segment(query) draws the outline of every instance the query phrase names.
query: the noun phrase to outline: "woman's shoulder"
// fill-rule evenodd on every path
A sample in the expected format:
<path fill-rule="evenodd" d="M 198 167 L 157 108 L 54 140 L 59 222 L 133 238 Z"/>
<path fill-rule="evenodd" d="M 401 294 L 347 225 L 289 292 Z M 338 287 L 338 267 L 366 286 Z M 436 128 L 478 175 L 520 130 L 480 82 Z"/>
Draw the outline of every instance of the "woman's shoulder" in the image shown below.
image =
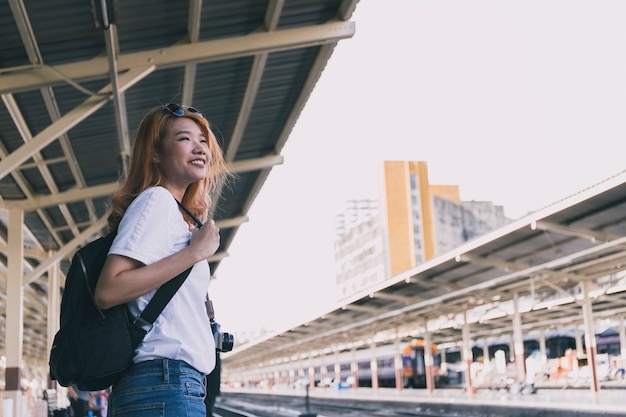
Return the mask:
<path fill-rule="evenodd" d="M 159 186 L 152 186 L 141 192 L 133 201 L 128 209 L 140 207 L 144 210 L 147 207 L 157 206 L 163 209 L 176 206 L 176 201 L 169 191 L 163 187 Z"/>
<path fill-rule="evenodd" d="M 170 202 L 175 202 L 173 195 L 165 188 L 161 186 L 152 186 L 147 188 L 138 195 L 136 199 L 144 199 L 148 200 L 153 199 L 163 200 L 167 199 L 172 201 Z"/>

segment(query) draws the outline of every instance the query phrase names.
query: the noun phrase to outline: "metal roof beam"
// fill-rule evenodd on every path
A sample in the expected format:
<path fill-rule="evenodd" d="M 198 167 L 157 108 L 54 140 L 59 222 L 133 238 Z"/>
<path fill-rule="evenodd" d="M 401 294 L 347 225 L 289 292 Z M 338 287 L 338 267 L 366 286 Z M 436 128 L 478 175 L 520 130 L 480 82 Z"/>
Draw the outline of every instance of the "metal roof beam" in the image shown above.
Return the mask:
<path fill-rule="evenodd" d="M 86 187 L 86 182 L 83 175 L 72 147 L 67 134 L 62 134 L 59 138 L 59 143 L 63 151 L 64 159 L 72 173 L 73 177 L 78 187 Z M 41 90 L 42 95 L 49 115 L 51 120 L 55 121 L 62 117 L 53 93 L 52 88 L 46 88 Z M 85 204 L 89 214 L 89 218 L 95 218 L 96 209 L 95 208 L 92 201 L 86 201 Z M 55 161 L 48 159 L 44 162 L 49 165 Z"/>
<path fill-rule="evenodd" d="M 199 42 L 199 37 L 201 21 L 202 0 L 191 0 L 189 3 L 188 22 L 187 27 L 189 42 L 193 44 Z M 185 65 L 183 86 L 182 91 L 182 96 L 181 100 L 183 104 L 193 105 L 196 76 L 196 63 L 190 63 Z"/>
<path fill-rule="evenodd" d="M 7 208 L 17 209 L 21 209 L 27 212 L 33 211 L 42 208 L 95 198 L 110 195 L 120 187 L 118 182 L 111 183 L 85 188 L 75 188 L 64 192 L 56 193 L 52 195 L 41 195 L 24 200 L 7 200 L 3 201 L 2 205 Z"/>
<path fill-rule="evenodd" d="M 23 193 L 27 197 L 31 196 L 31 191 L 30 187 L 27 183 L 23 176 L 20 172 L 12 172 L 12 178 Z M 38 211 L 37 213 L 47 230 L 51 230 L 50 237 L 58 244 L 60 244 L 61 240 L 57 233 L 52 232 L 51 225 L 48 218 L 46 214 Z M 37 240 L 29 229 L 24 225 L 23 230 L 38 247 L 41 248 L 41 244 Z M 4 160 L 8 155 L 4 147 L 0 143 L 0 160 Z M 6 204 L 0 204 L 3 208 L 7 208 Z"/>
<path fill-rule="evenodd" d="M 34 259 L 41 260 L 47 258 L 47 252 L 43 250 L 35 248 L 24 248 L 24 257 Z M 0 251 L 6 252 L 8 250 L 8 246 L 3 239 L 0 243 Z"/>
<path fill-rule="evenodd" d="M 534 221 L 530 223 L 531 230 L 539 230 L 553 232 L 570 236 L 586 239 L 594 243 L 602 243 L 617 239 L 622 236 L 612 235 L 603 232 L 577 227 L 565 225 L 544 221 Z"/>
<path fill-rule="evenodd" d="M 361 313 L 365 313 L 369 314 L 374 315 L 380 314 L 381 310 L 381 309 L 369 307 L 361 305 L 352 304 L 348 304 L 342 307 L 343 310 L 351 311 L 355 311 Z"/>
<path fill-rule="evenodd" d="M 14 20 L 20 34 L 21 39 L 28 56 L 31 63 L 41 64 L 43 62 L 33 30 L 26 9 L 24 2 L 21 0 L 8 0 L 13 16 Z"/>
<path fill-rule="evenodd" d="M 475 256 L 468 254 L 461 254 L 455 256 L 455 262 L 463 262 L 484 265 L 498 268 L 502 269 L 506 272 L 518 271 L 526 269 L 529 265 L 518 264 L 510 262 L 503 261 L 491 258 L 479 256 Z"/>
<path fill-rule="evenodd" d="M 113 103 L 118 137 L 117 139 L 120 155 L 120 169 L 122 176 L 126 176 L 129 161 L 130 151 L 130 143 L 125 96 L 124 92 L 119 89 L 119 78 L 117 66 L 117 57 L 119 49 L 119 45 L 117 33 L 117 27 L 114 23 L 105 28 L 104 33 L 109 72 L 109 78 L 111 85 Z"/>
<path fill-rule="evenodd" d="M 48 145 L 62 134 L 66 132 L 103 106 L 108 101 L 109 97 L 91 97 L 61 118 L 43 130 L 32 139 L 10 154 L 0 162 L 0 178 L 4 178 L 13 171 L 18 169 L 20 164 L 32 157 L 37 152 Z"/>
<path fill-rule="evenodd" d="M 354 22 L 332 22 L 319 25 L 268 32 L 253 33 L 244 36 L 180 45 L 174 45 L 170 47 L 118 55 L 117 63 L 119 72 L 153 65 L 159 68 L 175 67 L 188 64 L 223 60 L 254 55 L 264 52 L 268 53 L 334 43 L 353 36 L 355 31 Z M 19 67 L 3 69 L 0 73 L 0 94 L 32 90 L 46 86 L 97 78 L 105 78 L 109 75 L 107 57 L 99 56 L 89 60 L 59 65 L 52 67 L 36 65 L 30 68 Z"/>
<path fill-rule="evenodd" d="M 111 97 L 111 86 L 109 85 L 100 90 L 99 95 L 90 97 L 43 130 L 31 140 L 13 152 L 0 162 L 0 179 L 5 177 L 18 168 L 20 164 L 32 157 L 34 153 L 40 150 L 81 122 L 106 104 Z M 144 67 L 126 73 L 120 77 L 120 84 L 124 90 L 128 88 L 149 74 L 155 67 Z"/>
<path fill-rule="evenodd" d="M 239 217 L 235 217 L 223 219 L 216 221 L 216 226 L 221 229 L 231 228 L 238 227 L 245 223 L 249 221 L 249 218 L 246 216 L 237 216 Z"/>
<path fill-rule="evenodd" d="M 345 21 L 349 19 L 352 15 L 353 14 L 357 4 L 359 0 L 342 0 L 344 1 L 340 4 L 339 9 L 337 16 L 340 20 Z"/>
<path fill-rule="evenodd" d="M 231 168 L 233 172 L 238 173 L 267 169 L 272 167 L 283 163 L 284 159 L 282 155 L 269 154 L 263 157 L 257 158 L 253 158 L 242 160 L 235 161 L 231 163 Z"/>
<path fill-rule="evenodd" d="M 9 113 L 21 136 L 24 143 L 31 141 L 33 137 L 12 94 L 2 95 L 2 99 Z M 39 172 L 48 188 L 53 195 L 59 191 L 58 187 L 43 157 L 39 152 L 34 152 L 32 157 L 36 164 Z M 78 229 L 70 212 L 66 205 L 59 205 L 58 209 L 61 213 L 65 221 L 72 229 L 72 233 L 75 235 L 79 233 Z"/>
<path fill-rule="evenodd" d="M 416 301 L 410 297 L 400 295 L 396 294 L 391 294 L 384 291 L 378 291 L 370 294 L 369 297 L 372 298 L 377 298 L 386 300 L 395 301 L 406 304 L 409 304 Z"/>
<path fill-rule="evenodd" d="M 208 262 L 213 262 L 220 261 L 229 256 L 229 253 L 226 251 L 220 251 L 218 252 L 217 252 L 207 259 Z"/>
<path fill-rule="evenodd" d="M 284 0 L 270 0 L 266 9 L 265 17 L 264 22 L 265 29 L 268 31 L 272 31 L 276 30 L 284 4 Z"/>
<path fill-rule="evenodd" d="M 239 111 L 234 129 L 230 139 L 228 148 L 225 153 L 227 160 L 235 160 L 237 150 L 240 148 L 241 141 L 246 128 L 253 105 L 255 101 L 267 60 L 267 53 L 263 53 L 255 56 L 246 87 L 243 100 Z"/>

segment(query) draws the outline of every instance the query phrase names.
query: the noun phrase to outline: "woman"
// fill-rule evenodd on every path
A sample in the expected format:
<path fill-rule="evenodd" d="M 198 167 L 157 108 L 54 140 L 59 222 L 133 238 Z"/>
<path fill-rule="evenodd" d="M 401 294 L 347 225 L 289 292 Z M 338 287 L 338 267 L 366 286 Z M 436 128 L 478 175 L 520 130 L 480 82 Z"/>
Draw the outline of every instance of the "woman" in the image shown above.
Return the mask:
<path fill-rule="evenodd" d="M 96 288 L 96 303 L 102 310 L 126 302 L 132 314 L 136 315 L 144 309 L 158 287 L 188 268 L 194 266 L 187 279 L 166 307 L 135 352 L 134 364 L 126 375 L 112 387 L 108 412 L 110 416 L 205 416 L 204 394 L 204 379 L 215 367 L 215 345 L 204 303 L 210 274 L 207 258 L 215 253 L 220 243 L 219 230 L 211 219 L 207 221 L 212 204 L 228 174 L 222 152 L 206 118 L 193 108 L 171 103 L 151 110 L 141 121 L 136 134 L 127 177 L 112 198 L 112 211 L 108 220 L 110 230 L 117 232 Z M 179 207 L 177 201 L 203 222 L 204 227 L 197 227 L 193 219 Z"/>

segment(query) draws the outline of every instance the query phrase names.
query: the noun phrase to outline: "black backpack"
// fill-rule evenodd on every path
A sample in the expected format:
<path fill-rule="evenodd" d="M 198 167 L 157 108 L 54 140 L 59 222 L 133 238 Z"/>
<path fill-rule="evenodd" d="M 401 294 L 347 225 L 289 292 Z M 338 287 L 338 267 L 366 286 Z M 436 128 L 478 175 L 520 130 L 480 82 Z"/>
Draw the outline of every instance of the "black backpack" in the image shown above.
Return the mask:
<path fill-rule="evenodd" d="M 97 309 L 94 298 L 95 287 L 114 237 L 113 232 L 86 245 L 75 253 L 68 271 L 60 309 L 60 327 L 54 338 L 49 363 L 51 379 L 56 380 L 61 385 L 67 387 L 75 384 L 80 390 L 91 391 L 106 389 L 118 381 L 132 364 L 135 349 L 141 342 L 162 310 L 189 274 L 191 267 L 162 286 L 138 318 L 132 318 L 125 303 L 106 310 Z"/>

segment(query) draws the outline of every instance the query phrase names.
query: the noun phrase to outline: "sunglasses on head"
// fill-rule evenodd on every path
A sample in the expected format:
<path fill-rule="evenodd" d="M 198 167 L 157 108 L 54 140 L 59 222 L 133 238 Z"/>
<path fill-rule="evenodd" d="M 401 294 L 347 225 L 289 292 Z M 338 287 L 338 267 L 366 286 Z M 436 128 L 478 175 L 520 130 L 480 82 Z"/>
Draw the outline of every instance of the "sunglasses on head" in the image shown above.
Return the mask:
<path fill-rule="evenodd" d="M 195 113 L 202 117 L 206 119 L 206 117 L 201 112 L 194 108 L 189 106 L 185 106 L 174 103 L 168 103 L 163 106 L 169 111 L 169 112 L 177 116 L 184 116 L 186 110 L 190 112 Z"/>

